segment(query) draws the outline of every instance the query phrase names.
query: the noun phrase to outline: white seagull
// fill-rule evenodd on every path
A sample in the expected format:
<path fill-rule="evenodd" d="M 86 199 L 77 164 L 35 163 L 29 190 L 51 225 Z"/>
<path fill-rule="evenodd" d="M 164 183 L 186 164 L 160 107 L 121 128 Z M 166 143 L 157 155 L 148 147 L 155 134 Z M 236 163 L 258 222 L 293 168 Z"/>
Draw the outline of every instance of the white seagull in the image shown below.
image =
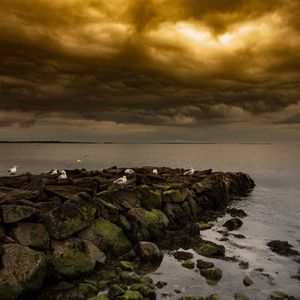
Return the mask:
<path fill-rule="evenodd" d="M 193 175 L 195 170 L 194 169 L 192 166 L 190 169 L 183 173 L 185 174 L 182 174 L 186 176 L 187 175 Z"/>
<path fill-rule="evenodd" d="M 59 170 L 55 169 L 51 171 L 50 174 L 51 175 L 58 175 L 58 171 Z"/>
<path fill-rule="evenodd" d="M 135 171 L 131 169 L 127 169 L 123 172 L 126 174 L 133 174 L 134 172 Z"/>
<path fill-rule="evenodd" d="M 18 166 L 14 166 L 8 170 L 8 174 L 11 175 L 15 175 L 17 171 Z"/>
<path fill-rule="evenodd" d="M 122 176 L 124 177 L 119 178 L 112 182 L 115 184 L 119 184 L 120 185 L 128 183 L 127 182 L 127 177 L 126 176 Z"/>
<path fill-rule="evenodd" d="M 157 175 L 158 174 L 158 170 L 157 169 L 153 169 L 152 173 Z"/>
<path fill-rule="evenodd" d="M 65 170 L 63 170 L 59 173 L 61 173 L 61 176 L 60 174 L 58 178 L 59 180 L 63 179 L 67 179 L 67 175 Z"/>

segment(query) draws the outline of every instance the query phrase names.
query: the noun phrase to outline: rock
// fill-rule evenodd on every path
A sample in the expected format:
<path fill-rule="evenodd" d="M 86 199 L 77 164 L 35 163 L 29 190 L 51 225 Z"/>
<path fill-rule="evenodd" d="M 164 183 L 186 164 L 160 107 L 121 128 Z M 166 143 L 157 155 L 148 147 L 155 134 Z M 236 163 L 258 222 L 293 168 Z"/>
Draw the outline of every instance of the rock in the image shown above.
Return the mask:
<path fill-rule="evenodd" d="M 211 262 L 207 262 L 200 259 L 198 259 L 197 262 L 197 268 L 202 269 L 207 269 L 215 267 L 213 266 L 215 265 Z"/>
<path fill-rule="evenodd" d="M 75 287 L 74 284 L 64 281 L 59 282 L 56 286 L 55 286 L 53 290 L 56 291 L 63 291 L 73 289 Z"/>
<path fill-rule="evenodd" d="M 194 250 L 200 255 L 208 257 L 224 257 L 225 253 L 225 247 L 221 245 L 218 245 L 214 243 L 210 242 L 206 242 L 202 244 L 198 246 L 199 245 L 194 246 Z"/>
<path fill-rule="evenodd" d="M 175 190 L 170 190 L 164 191 L 162 195 L 163 201 L 164 202 L 177 203 L 185 201 L 186 199 L 191 193 L 188 189 L 183 189 L 181 190 L 177 189 Z"/>
<path fill-rule="evenodd" d="M 293 296 L 291 296 L 284 292 L 280 291 L 275 291 L 271 293 L 270 298 L 272 300 L 298 300 L 300 299 Z"/>
<path fill-rule="evenodd" d="M 89 194 L 93 194 L 93 190 L 89 188 L 80 187 L 73 185 L 61 185 L 53 186 L 48 185 L 47 187 L 46 185 L 45 191 L 49 197 L 53 197 L 56 196 L 60 198 L 61 199 L 66 200 L 72 198 L 76 195 L 84 192 Z"/>
<path fill-rule="evenodd" d="M 65 239 L 69 237 L 83 229 L 89 226 L 93 221 L 95 216 L 96 210 L 95 206 L 88 195 L 84 193 L 74 196 L 73 198 L 66 201 L 58 207 L 48 212 L 45 216 L 45 223 L 50 236 L 55 239 Z"/>
<path fill-rule="evenodd" d="M 96 261 L 92 259 L 91 255 L 86 247 L 83 242 L 78 239 L 72 238 L 72 239 L 61 241 L 53 241 L 51 246 L 52 250 L 52 258 L 51 263 L 55 272 L 60 276 L 64 278 L 69 279 L 77 278 L 92 271 L 95 267 Z"/>
<path fill-rule="evenodd" d="M 82 241 L 88 252 L 92 260 L 101 265 L 105 264 L 106 259 L 106 255 L 97 247 L 91 242 L 86 240 L 82 240 Z"/>
<path fill-rule="evenodd" d="M 113 223 L 102 218 L 95 221 L 92 225 L 78 235 L 82 238 L 88 240 L 93 243 L 108 255 L 111 256 L 119 256 L 126 253 L 131 250 L 132 246 L 130 242 L 124 233 L 122 229 Z"/>
<path fill-rule="evenodd" d="M 248 215 L 244 210 L 235 208 L 229 208 L 225 211 L 228 213 L 233 217 L 243 218 L 244 217 L 248 216 Z"/>
<path fill-rule="evenodd" d="M 12 223 L 14 223 L 31 217 L 40 214 L 38 210 L 32 207 L 20 205 L 2 205 L 1 208 L 2 212 L 2 216 L 3 222 L 7 224 Z"/>
<path fill-rule="evenodd" d="M 119 300 L 142 300 L 144 299 L 142 295 L 139 293 L 141 292 L 128 290 L 121 296 L 119 296 L 114 299 Z"/>
<path fill-rule="evenodd" d="M 142 207 L 149 210 L 156 209 L 160 209 L 162 204 L 162 195 L 161 191 L 157 189 L 153 189 L 148 186 L 142 186 L 139 191 L 140 191 L 140 195 L 141 199 L 140 199 Z"/>
<path fill-rule="evenodd" d="M 0 296 L 1 300 L 13 300 L 22 294 L 25 293 L 38 290 L 43 283 L 46 272 L 46 262 L 45 255 L 42 253 L 17 244 L 7 244 L 3 246 L 3 254 L 2 259 L 3 267 L 0 271 Z"/>
<path fill-rule="evenodd" d="M 118 296 L 123 295 L 125 292 L 126 291 L 117 285 L 113 285 L 108 291 L 107 295 L 109 299 L 114 299 Z"/>
<path fill-rule="evenodd" d="M 185 296 L 178 299 L 180 300 L 219 300 L 218 296 L 216 295 L 211 295 L 207 297 L 195 296 Z"/>
<path fill-rule="evenodd" d="M 91 293 L 95 293 L 97 292 L 97 288 L 94 284 L 83 282 L 78 285 L 78 289 L 79 293 L 80 293 L 85 295 Z"/>
<path fill-rule="evenodd" d="M 249 267 L 249 262 L 241 261 L 239 264 L 240 268 L 243 269 L 248 269 Z"/>
<path fill-rule="evenodd" d="M 100 296 L 91 297 L 86 300 L 109 300 L 109 298 L 107 296 L 103 295 L 98 295 Z"/>
<path fill-rule="evenodd" d="M 155 209 L 150 210 L 146 210 L 142 208 L 134 208 L 129 210 L 127 216 L 132 228 L 134 238 L 139 241 L 144 240 L 151 240 L 156 238 L 162 234 L 164 229 L 168 226 L 169 222 L 168 218 L 166 216 L 162 211 Z"/>
<path fill-rule="evenodd" d="M 134 267 L 133 263 L 132 263 L 128 261 L 120 261 L 119 263 L 122 270 L 127 271 L 134 271 Z"/>
<path fill-rule="evenodd" d="M 154 287 L 152 284 L 144 283 L 138 283 L 131 285 L 131 290 L 140 292 L 142 296 L 143 296 L 147 299 L 156 299 L 156 295 Z"/>
<path fill-rule="evenodd" d="M 219 281 L 222 277 L 222 270 L 218 268 L 214 267 L 206 269 L 200 269 L 200 274 L 212 283 L 215 283 Z"/>
<path fill-rule="evenodd" d="M 200 231 L 202 231 L 210 229 L 210 228 L 213 226 L 204 222 L 200 222 L 196 223 L 196 224 Z"/>
<path fill-rule="evenodd" d="M 181 265 L 186 268 L 191 269 L 193 269 L 195 267 L 195 263 L 191 260 L 186 260 L 184 261 L 183 261 Z"/>
<path fill-rule="evenodd" d="M 138 243 L 137 248 L 137 252 L 142 261 L 159 261 L 161 260 L 163 255 L 162 254 L 158 247 L 153 243 L 149 242 L 142 241 Z"/>
<path fill-rule="evenodd" d="M 139 282 L 139 278 L 137 274 L 133 272 L 123 271 L 120 273 L 120 277 L 123 283 L 127 285 L 131 285 Z"/>
<path fill-rule="evenodd" d="M 243 284 L 247 287 L 253 284 L 253 283 L 252 279 L 248 276 L 245 276 L 243 280 Z"/>
<path fill-rule="evenodd" d="M 241 293 L 235 293 L 234 296 L 236 300 L 249 300 L 249 298 L 243 294 Z"/>
<path fill-rule="evenodd" d="M 180 229 L 185 226 L 189 223 L 190 219 L 186 214 L 186 213 L 183 209 L 179 203 L 166 203 L 163 208 L 163 211 L 169 220 L 170 224 L 170 227 L 173 229 Z"/>
<path fill-rule="evenodd" d="M 273 252 L 283 256 L 291 256 L 300 255 L 298 251 L 292 248 L 294 247 L 291 245 L 286 241 L 273 240 L 267 244 Z"/>
<path fill-rule="evenodd" d="M 238 218 L 233 218 L 229 220 L 224 223 L 223 226 L 227 228 L 229 231 L 230 229 L 230 231 L 239 229 L 242 226 L 243 222 Z"/>
<path fill-rule="evenodd" d="M 59 197 L 53 197 L 46 202 L 41 202 L 35 203 L 34 207 L 39 210 L 45 213 L 53 209 L 54 209 L 60 205 L 62 201 L 61 201 Z"/>
<path fill-rule="evenodd" d="M 49 248 L 49 244 L 50 242 L 47 230 L 43 224 L 31 223 L 18 223 L 14 229 L 13 228 L 12 233 L 15 239 L 22 245 L 32 247 L 34 248 L 45 249 Z"/>
<path fill-rule="evenodd" d="M 131 225 L 129 221 L 128 221 L 124 215 L 119 215 L 118 226 L 122 228 L 124 232 L 128 232 L 131 231 Z"/>
<path fill-rule="evenodd" d="M 159 289 L 163 289 L 162 288 L 167 285 L 167 282 L 159 281 L 156 283 L 156 287 Z"/>
<path fill-rule="evenodd" d="M 176 251 L 172 253 L 174 257 L 178 260 L 186 260 L 191 259 L 195 256 L 192 253 L 184 251 Z"/>

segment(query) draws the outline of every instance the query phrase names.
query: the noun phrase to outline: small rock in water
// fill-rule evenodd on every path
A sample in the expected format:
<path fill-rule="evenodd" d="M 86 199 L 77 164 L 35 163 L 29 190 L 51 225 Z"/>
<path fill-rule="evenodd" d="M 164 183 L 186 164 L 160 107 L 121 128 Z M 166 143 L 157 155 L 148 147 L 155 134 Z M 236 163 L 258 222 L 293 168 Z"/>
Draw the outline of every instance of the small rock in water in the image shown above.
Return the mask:
<path fill-rule="evenodd" d="M 108 298 L 112 299 L 116 297 L 124 294 L 125 292 L 122 288 L 117 285 L 113 285 L 109 290 L 107 296 L 108 294 Z"/>
<path fill-rule="evenodd" d="M 248 287 L 249 286 L 253 284 L 253 283 L 252 279 L 248 276 L 245 276 L 243 280 L 243 284 Z"/>
<path fill-rule="evenodd" d="M 294 247 L 291 245 L 286 241 L 273 240 L 267 244 L 273 252 L 283 256 L 289 256 L 300 255 L 298 251 L 292 248 Z"/>
<path fill-rule="evenodd" d="M 193 269 L 195 267 L 195 263 L 191 260 L 185 260 L 182 264 L 182 266 L 189 269 Z"/>
<path fill-rule="evenodd" d="M 186 260 L 191 259 L 193 258 L 193 254 L 189 252 L 183 251 L 177 251 L 172 253 L 174 257 L 178 260 Z"/>
<path fill-rule="evenodd" d="M 228 214 L 229 213 L 232 217 L 237 217 L 242 218 L 248 216 L 248 215 L 244 210 L 235 208 L 230 208 L 226 210 Z"/>
<path fill-rule="evenodd" d="M 297 300 L 300 299 L 293 296 L 291 296 L 284 292 L 280 291 L 275 291 L 270 295 L 270 299 L 273 300 Z"/>
<path fill-rule="evenodd" d="M 241 261 L 239 264 L 240 268 L 243 269 L 248 269 L 249 267 L 249 262 Z"/>
<path fill-rule="evenodd" d="M 243 222 L 238 218 L 233 218 L 225 222 L 223 226 L 227 228 L 230 231 L 238 229 L 243 225 Z"/>
<path fill-rule="evenodd" d="M 234 296 L 236 300 L 249 300 L 249 298 L 243 294 L 241 293 L 235 293 Z"/>
<path fill-rule="evenodd" d="M 167 282 L 159 281 L 156 283 L 156 287 L 159 289 L 163 289 L 162 288 L 167 285 Z"/>
<path fill-rule="evenodd" d="M 197 267 L 200 269 L 206 269 L 214 267 L 214 264 L 211 262 L 207 262 L 200 259 L 198 260 L 197 261 Z"/>

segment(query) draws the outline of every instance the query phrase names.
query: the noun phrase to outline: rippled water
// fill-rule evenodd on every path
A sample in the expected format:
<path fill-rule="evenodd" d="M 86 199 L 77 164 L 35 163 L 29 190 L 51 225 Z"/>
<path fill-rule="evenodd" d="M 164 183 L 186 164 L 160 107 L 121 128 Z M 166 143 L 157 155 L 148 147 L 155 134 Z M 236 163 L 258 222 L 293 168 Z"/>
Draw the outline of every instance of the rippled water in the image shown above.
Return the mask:
<path fill-rule="evenodd" d="M 278 290 L 285 291 L 295 296 L 300 296 L 300 285 L 298 280 L 289 277 L 296 274 L 300 266 L 290 258 L 281 257 L 270 251 L 266 245 L 268 241 L 276 239 L 289 241 L 300 252 L 300 145 L 109 145 L 65 144 L 0 144 L 0 175 L 5 175 L 10 165 L 20 165 L 20 173 L 29 171 L 37 173 L 55 168 L 64 168 L 74 160 L 87 156 L 78 167 L 83 167 L 89 169 L 101 169 L 114 165 L 131 167 L 148 165 L 178 167 L 201 169 L 211 168 L 215 171 L 242 171 L 248 173 L 255 181 L 257 186 L 249 197 L 232 205 L 243 209 L 250 215 L 243 219 L 244 224 L 238 232 L 246 236 L 243 240 L 229 236 L 229 241 L 221 242 L 217 239 L 222 237 L 217 231 L 228 217 L 220 218 L 213 228 L 203 233 L 203 237 L 224 245 L 227 250 L 226 255 L 235 256 L 250 263 L 249 269 L 242 271 L 236 263 L 210 259 L 223 270 L 223 279 L 214 287 L 207 285 L 205 281 L 198 273 L 184 268 L 170 256 L 166 255 L 159 269 L 152 274 L 153 279 L 168 281 L 168 285 L 159 292 L 158 299 L 162 298 L 159 293 L 172 293 L 171 300 L 180 297 L 174 293 L 175 288 L 181 290 L 183 294 L 191 295 L 195 294 L 206 295 L 213 293 L 218 293 L 222 299 L 233 299 L 234 292 L 239 291 L 247 295 L 252 299 L 267 299 L 271 291 Z M 245 274 L 250 274 L 255 283 L 247 288 L 242 286 L 242 280 Z M 264 273 L 271 275 L 274 281 L 254 269 L 264 267 Z M 201 256 L 195 255 L 195 259 Z"/>

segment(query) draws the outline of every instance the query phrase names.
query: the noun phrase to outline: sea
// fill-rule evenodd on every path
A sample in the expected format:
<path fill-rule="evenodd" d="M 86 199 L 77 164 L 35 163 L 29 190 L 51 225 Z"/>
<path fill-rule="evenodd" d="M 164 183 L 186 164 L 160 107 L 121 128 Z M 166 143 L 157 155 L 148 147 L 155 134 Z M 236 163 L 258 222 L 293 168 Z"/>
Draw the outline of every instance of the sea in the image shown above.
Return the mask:
<path fill-rule="evenodd" d="M 223 236 L 218 231 L 222 230 L 222 224 L 231 217 L 226 215 L 215 222 L 213 228 L 202 233 L 202 238 L 222 244 L 226 247 L 226 255 L 249 263 L 249 269 L 241 269 L 238 262 L 207 259 L 223 270 L 223 277 L 216 286 L 209 286 L 196 269 L 192 270 L 185 269 L 173 256 L 166 254 L 160 266 L 149 274 L 155 280 L 167 281 L 168 285 L 159 291 L 156 299 L 177 299 L 182 296 L 196 295 L 207 296 L 211 294 L 218 294 L 221 299 L 234 299 L 235 292 L 240 292 L 252 299 L 268 299 L 273 290 L 285 292 L 296 297 L 300 297 L 300 281 L 290 277 L 299 273 L 300 265 L 291 257 L 283 257 L 274 253 L 268 248 L 267 243 L 272 240 L 281 240 L 288 241 L 294 248 L 300 252 L 300 145 L 292 144 L 61 144 L 34 144 L 0 144 L 0 176 L 5 176 L 9 167 L 17 164 L 19 174 L 29 172 L 35 173 L 48 172 L 53 168 L 64 169 L 78 159 L 82 162 L 74 162 L 72 168 L 85 168 L 89 170 L 99 170 L 113 166 L 124 167 L 130 167 L 151 166 L 155 167 L 166 166 L 186 169 L 193 167 L 197 170 L 212 169 L 216 171 L 246 172 L 255 180 L 256 186 L 250 195 L 232 203 L 232 207 L 242 208 L 248 215 L 243 221 L 243 226 L 235 232 L 244 235 L 246 239 L 239 239 L 230 235 L 226 241 L 220 241 Z M 250 276 L 254 283 L 248 287 L 243 286 L 242 280 L 246 275 Z M 195 255 L 194 260 L 202 257 L 190 250 Z"/>

